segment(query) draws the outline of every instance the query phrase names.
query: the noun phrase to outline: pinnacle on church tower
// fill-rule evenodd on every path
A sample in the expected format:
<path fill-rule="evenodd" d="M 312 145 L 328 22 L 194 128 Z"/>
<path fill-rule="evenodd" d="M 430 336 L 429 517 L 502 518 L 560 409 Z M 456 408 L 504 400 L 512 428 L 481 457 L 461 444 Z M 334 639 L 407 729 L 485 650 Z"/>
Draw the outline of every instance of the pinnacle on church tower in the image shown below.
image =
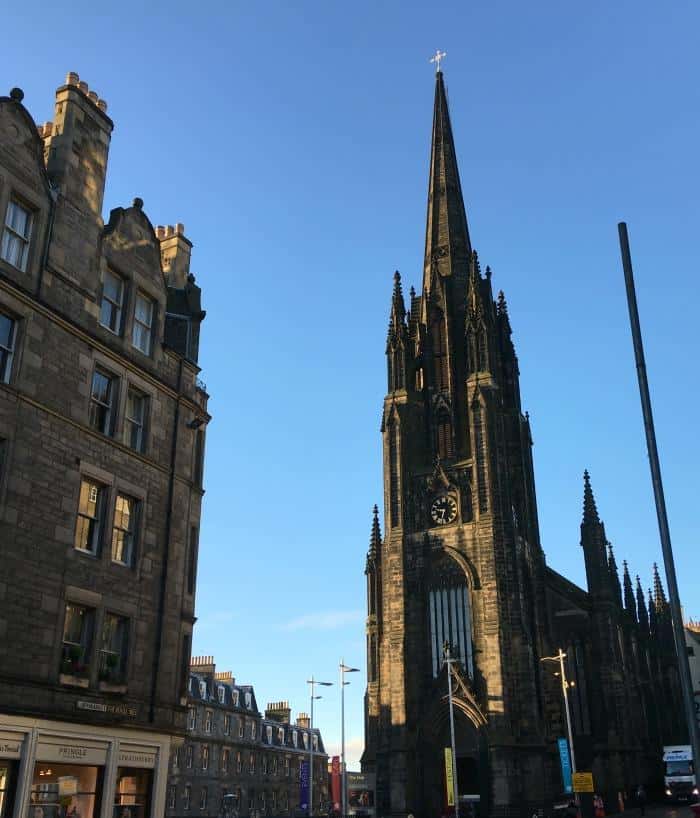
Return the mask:
<path fill-rule="evenodd" d="M 657 563 L 653 563 L 653 570 L 654 592 L 654 602 L 658 613 L 667 605 L 665 594 L 659 573 Z"/>
<path fill-rule="evenodd" d="M 634 593 L 628 567 L 628 563 L 625 559 L 623 562 L 623 578 L 624 600 L 624 606 L 626 611 L 633 619 L 637 619 L 636 605 Z"/>
<path fill-rule="evenodd" d="M 636 579 L 636 590 L 637 612 L 637 619 L 644 633 L 648 633 L 649 627 L 649 618 L 643 590 L 641 584 L 640 578 L 637 574 Z"/>
<path fill-rule="evenodd" d="M 371 530 L 370 542 L 367 557 L 367 567 L 366 572 L 370 570 L 372 566 L 376 563 L 381 546 L 381 531 L 379 521 L 379 517 L 378 506 L 375 504 L 373 508 L 373 516 Z"/>
<path fill-rule="evenodd" d="M 612 587 L 614 592 L 615 598 L 620 607 L 622 607 L 622 592 L 616 560 L 615 558 L 612 544 L 608 541 L 608 565 Z"/>
<path fill-rule="evenodd" d="M 396 329 L 403 325 L 406 312 L 403 296 L 401 282 L 401 276 L 398 270 L 394 274 L 394 284 L 392 296 L 391 315 L 391 326 Z"/>
<path fill-rule="evenodd" d="M 459 174 L 445 86 L 442 70 L 436 72 L 436 80 L 429 182 L 423 290 L 430 291 L 434 271 L 444 276 L 454 275 L 466 280 L 471 250 L 471 245 Z"/>
<path fill-rule="evenodd" d="M 595 523 L 599 523 L 600 521 L 594 497 L 590 483 L 590 477 L 588 471 L 584 470 L 584 494 L 583 517 L 583 524 L 595 522 Z"/>

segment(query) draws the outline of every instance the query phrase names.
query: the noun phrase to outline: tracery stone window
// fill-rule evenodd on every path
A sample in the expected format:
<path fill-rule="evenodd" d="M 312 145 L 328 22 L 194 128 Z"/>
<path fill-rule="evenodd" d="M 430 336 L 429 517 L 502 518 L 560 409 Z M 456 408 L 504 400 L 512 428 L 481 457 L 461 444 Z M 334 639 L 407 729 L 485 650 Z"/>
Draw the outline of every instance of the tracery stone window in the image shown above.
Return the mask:
<path fill-rule="evenodd" d="M 458 659 L 470 677 L 473 677 L 473 658 L 471 612 L 468 588 L 466 582 L 456 577 L 441 583 L 429 591 L 429 618 L 432 666 L 433 677 L 437 677 L 442 669 L 444 656 L 444 644 L 448 643 L 453 657 Z"/>

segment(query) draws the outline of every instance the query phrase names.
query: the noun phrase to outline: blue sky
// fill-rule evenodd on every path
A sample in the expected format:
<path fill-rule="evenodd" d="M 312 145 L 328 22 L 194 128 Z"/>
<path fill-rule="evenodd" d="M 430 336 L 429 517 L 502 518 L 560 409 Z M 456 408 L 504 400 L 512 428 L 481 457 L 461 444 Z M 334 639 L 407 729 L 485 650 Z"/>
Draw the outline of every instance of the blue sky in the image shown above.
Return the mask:
<path fill-rule="evenodd" d="M 626 558 L 647 587 L 659 549 L 617 242 L 617 221 L 625 219 L 629 228 L 680 588 L 687 613 L 698 618 L 698 377 L 697 348 L 700 103 L 697 38 L 700 7 L 690 0 L 665 4 L 593 0 L 587 4 L 494 2 L 273 2 L 183 3 L 51 4 L 40 10 L 17 3 L 3 10 L 6 37 L 0 59 L 7 89 L 19 84 L 38 123 L 52 118 L 53 90 L 74 70 L 106 99 L 115 124 L 104 213 L 141 195 L 153 224 L 185 222 L 207 311 L 200 359 L 211 396 L 195 648 L 255 687 L 259 703 L 288 698 L 295 712 L 309 708 L 305 681 L 311 674 L 337 682 L 317 704 L 316 719 L 331 750 L 339 740 L 338 660 L 361 666 L 346 694 L 350 762 L 361 748 L 364 677 L 364 564 L 373 502 L 381 502 L 380 411 L 385 385 L 384 345 L 393 270 L 401 269 L 406 287 L 420 283 L 434 76 L 428 59 L 437 47 L 449 52 L 444 65 L 472 240 L 507 296 L 520 364 L 523 404 L 531 415 L 542 540 L 549 564 L 578 583 L 585 582 L 579 539 L 583 468 L 589 468 L 600 512 L 620 563 Z"/>

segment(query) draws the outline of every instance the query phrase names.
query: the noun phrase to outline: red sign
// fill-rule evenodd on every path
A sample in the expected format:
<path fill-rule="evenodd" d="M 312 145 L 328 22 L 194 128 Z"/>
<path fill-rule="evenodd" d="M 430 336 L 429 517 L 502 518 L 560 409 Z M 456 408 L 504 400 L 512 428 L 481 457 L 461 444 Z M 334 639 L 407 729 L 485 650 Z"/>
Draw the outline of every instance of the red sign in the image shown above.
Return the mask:
<path fill-rule="evenodd" d="M 331 763 L 331 795 L 333 803 L 334 811 L 339 813 L 341 809 L 341 803 L 340 805 L 341 795 L 340 766 L 340 760 L 339 756 L 333 756 Z"/>

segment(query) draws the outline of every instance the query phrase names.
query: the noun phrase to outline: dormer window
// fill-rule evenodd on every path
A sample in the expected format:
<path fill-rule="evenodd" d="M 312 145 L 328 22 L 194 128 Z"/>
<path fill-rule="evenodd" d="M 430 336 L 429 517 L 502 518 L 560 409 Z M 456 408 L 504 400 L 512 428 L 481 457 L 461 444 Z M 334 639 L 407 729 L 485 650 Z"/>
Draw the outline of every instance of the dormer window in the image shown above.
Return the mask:
<path fill-rule="evenodd" d="M 309 738 L 308 733 L 304 732 L 302 736 L 303 738 L 303 744 L 305 749 L 308 749 L 308 742 Z"/>
<path fill-rule="evenodd" d="M 245 695 L 245 704 L 246 708 L 251 709 L 252 705 L 252 696 L 250 692 L 246 692 Z"/>
<path fill-rule="evenodd" d="M 140 292 L 136 296 L 134 314 L 134 320 L 132 334 L 132 345 L 148 356 L 151 354 L 151 343 L 154 309 L 154 301 Z"/>
<path fill-rule="evenodd" d="M 298 733 L 295 729 L 292 733 L 292 742 L 295 749 L 298 745 Z"/>
<path fill-rule="evenodd" d="M 200 679 L 199 684 L 199 690 L 200 696 L 203 700 L 207 698 L 207 688 L 206 681 Z"/>
<path fill-rule="evenodd" d="M 284 728 L 278 728 L 278 740 L 280 744 L 284 744 L 285 735 L 284 730 Z"/>
<path fill-rule="evenodd" d="M 237 690 L 233 690 L 232 693 L 232 703 L 234 707 L 238 707 L 239 705 L 239 691 Z"/>
<path fill-rule="evenodd" d="M 272 735 L 273 731 L 272 726 L 267 725 L 265 730 L 266 734 L 266 740 L 268 744 L 272 744 Z"/>
<path fill-rule="evenodd" d="M 314 735 L 313 734 L 312 740 L 314 753 L 318 751 L 318 736 Z"/>
<path fill-rule="evenodd" d="M 3 260 L 23 272 L 26 270 L 33 219 L 31 211 L 15 200 L 10 200 L 7 208 L 0 255 Z"/>
<path fill-rule="evenodd" d="M 218 699 L 219 703 L 224 704 L 225 700 L 225 688 L 223 685 L 219 685 L 217 689 Z"/>

